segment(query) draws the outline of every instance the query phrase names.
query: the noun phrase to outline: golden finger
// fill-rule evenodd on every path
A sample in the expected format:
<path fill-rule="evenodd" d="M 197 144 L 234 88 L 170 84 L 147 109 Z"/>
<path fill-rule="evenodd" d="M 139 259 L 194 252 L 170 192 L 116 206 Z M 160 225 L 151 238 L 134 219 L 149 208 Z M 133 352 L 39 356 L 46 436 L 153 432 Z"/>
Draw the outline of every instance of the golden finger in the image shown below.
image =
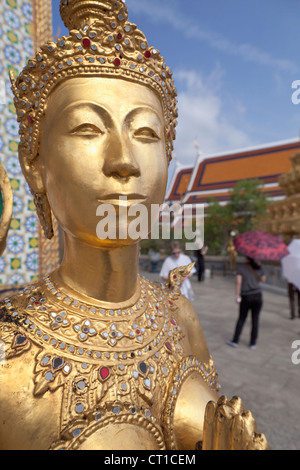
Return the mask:
<path fill-rule="evenodd" d="M 231 434 L 232 418 L 234 417 L 234 413 L 232 409 L 227 405 L 219 405 L 217 409 L 215 426 L 214 445 L 214 449 L 219 450 L 229 450 L 230 446 Z"/>
<path fill-rule="evenodd" d="M 244 428 L 245 424 L 244 420 L 241 415 L 237 414 L 238 415 L 235 415 L 232 421 L 231 436 L 230 446 L 230 450 L 247 450 L 248 445 L 248 441 L 246 442 L 245 443 L 244 436 Z"/>
<path fill-rule="evenodd" d="M 228 405 L 229 401 L 228 403 L 228 400 L 226 396 L 221 396 L 218 401 L 217 403 L 218 407 L 220 405 Z"/>
<path fill-rule="evenodd" d="M 248 440 L 250 442 L 253 438 L 254 435 L 257 431 L 257 425 L 255 420 L 251 412 L 249 411 L 247 411 L 241 415 L 244 421 L 244 438 Z"/>
<path fill-rule="evenodd" d="M 259 434 L 255 433 L 252 440 L 250 442 L 248 448 L 248 450 L 254 450 L 258 451 L 269 450 L 269 445 L 266 438 L 264 434 Z"/>
<path fill-rule="evenodd" d="M 237 414 L 242 414 L 244 411 L 244 406 L 241 398 L 235 396 L 230 400 L 229 404 L 233 409 L 236 415 Z"/>
<path fill-rule="evenodd" d="M 204 420 L 203 439 L 202 449 L 205 450 L 213 450 L 213 446 L 214 438 L 215 420 L 217 405 L 215 402 L 212 401 L 207 404 L 205 412 Z"/>

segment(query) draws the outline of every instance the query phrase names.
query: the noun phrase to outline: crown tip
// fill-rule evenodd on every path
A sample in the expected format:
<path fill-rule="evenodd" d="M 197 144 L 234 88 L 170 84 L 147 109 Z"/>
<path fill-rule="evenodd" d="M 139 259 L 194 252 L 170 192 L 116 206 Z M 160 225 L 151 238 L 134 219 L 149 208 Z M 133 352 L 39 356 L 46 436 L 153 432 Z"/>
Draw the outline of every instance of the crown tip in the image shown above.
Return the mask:
<path fill-rule="evenodd" d="M 128 15 L 127 12 L 127 8 L 124 0 L 61 0 L 60 7 L 60 11 L 61 17 L 65 25 L 70 30 L 75 29 L 80 30 L 86 25 L 92 24 L 94 21 L 103 19 L 105 17 L 117 18 L 122 16 L 123 19 L 127 19 Z"/>

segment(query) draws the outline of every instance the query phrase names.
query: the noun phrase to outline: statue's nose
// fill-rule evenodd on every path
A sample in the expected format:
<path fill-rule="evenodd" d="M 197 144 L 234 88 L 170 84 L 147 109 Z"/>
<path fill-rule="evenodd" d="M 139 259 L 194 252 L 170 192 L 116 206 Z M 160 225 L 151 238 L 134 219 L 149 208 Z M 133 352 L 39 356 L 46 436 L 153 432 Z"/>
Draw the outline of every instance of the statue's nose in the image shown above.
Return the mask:
<path fill-rule="evenodd" d="M 103 167 L 103 171 L 106 176 L 111 177 L 127 179 L 131 177 L 140 177 L 140 168 L 134 156 L 129 139 L 124 138 L 116 133 L 110 137 L 110 139 L 106 153 Z"/>

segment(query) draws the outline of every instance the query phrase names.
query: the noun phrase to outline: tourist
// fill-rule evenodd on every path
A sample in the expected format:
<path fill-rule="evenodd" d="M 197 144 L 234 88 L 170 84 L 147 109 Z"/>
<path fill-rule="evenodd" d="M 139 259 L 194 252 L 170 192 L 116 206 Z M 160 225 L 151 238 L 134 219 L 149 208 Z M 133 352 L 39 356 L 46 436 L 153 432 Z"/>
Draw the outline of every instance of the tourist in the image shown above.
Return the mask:
<path fill-rule="evenodd" d="M 208 250 L 208 248 L 209 247 L 205 246 L 200 249 L 196 250 L 195 254 L 197 258 L 198 264 L 198 281 L 201 282 L 205 280 L 205 258 L 204 258 Z"/>
<path fill-rule="evenodd" d="M 296 315 L 295 314 L 296 304 L 297 302 L 298 315 L 300 318 L 300 292 L 298 288 L 294 285 L 292 283 L 288 282 L 288 292 L 290 308 L 290 319 L 294 319 Z"/>
<path fill-rule="evenodd" d="M 252 319 L 252 325 L 250 343 L 250 348 L 255 349 L 258 336 L 259 324 L 259 317 L 263 304 L 263 297 L 260 282 L 266 282 L 264 271 L 260 263 L 250 258 L 247 258 L 247 262 L 237 267 L 236 286 L 236 301 L 240 306 L 239 315 L 233 339 L 227 342 L 231 347 L 238 347 L 239 340 L 249 312 L 251 309 Z"/>

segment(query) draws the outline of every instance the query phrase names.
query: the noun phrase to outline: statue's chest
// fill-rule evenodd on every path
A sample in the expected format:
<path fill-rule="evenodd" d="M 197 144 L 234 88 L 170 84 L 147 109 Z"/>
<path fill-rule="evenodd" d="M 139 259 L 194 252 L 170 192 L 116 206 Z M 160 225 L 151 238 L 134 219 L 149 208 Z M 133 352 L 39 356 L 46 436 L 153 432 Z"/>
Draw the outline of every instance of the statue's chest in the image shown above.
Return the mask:
<path fill-rule="evenodd" d="M 42 293 L 35 291 L 28 297 L 25 312 L 22 316 L 22 326 L 15 334 L 12 340 L 9 355 L 22 355 L 22 351 L 32 351 L 34 362 L 32 377 L 34 398 L 38 400 L 47 396 L 59 396 L 60 403 L 55 404 L 60 408 L 58 440 L 52 445 L 60 447 L 65 442 L 69 443 L 94 426 L 106 426 L 117 423 L 143 423 L 143 428 L 153 428 L 154 435 L 161 435 L 161 423 L 164 406 L 176 368 L 186 353 L 182 347 L 184 335 L 178 322 L 172 301 L 152 296 L 151 301 L 144 296 L 134 309 L 98 312 L 89 310 L 87 318 L 85 310 L 86 306 L 74 305 L 62 307 L 62 302 L 46 300 Z M 20 315 L 13 305 L 7 305 L 15 316 Z M 51 421 L 51 409 L 49 417 Z"/>
<path fill-rule="evenodd" d="M 171 337 L 167 343 L 160 348 L 142 353 L 140 349 L 120 353 L 114 353 L 108 357 L 107 353 L 103 352 L 97 361 L 89 360 L 75 360 L 69 356 L 40 353 L 36 370 L 36 381 L 35 394 L 42 393 L 47 389 L 53 392 L 62 386 L 62 400 L 60 430 L 60 441 L 53 446 L 61 446 L 61 441 L 65 440 L 69 443 L 86 432 L 86 428 L 105 427 L 110 424 L 123 423 L 135 423 L 145 428 L 149 427 L 160 429 L 166 400 L 176 367 L 179 360 L 179 354 L 172 354 L 176 347 Z"/>
<path fill-rule="evenodd" d="M 105 349 L 101 351 L 86 351 L 82 349 L 79 356 L 70 354 L 65 351 L 42 350 L 36 358 L 35 377 L 34 376 L 35 387 L 34 392 L 36 396 L 43 396 L 47 391 L 54 392 L 59 388 L 63 389 L 62 399 L 61 428 L 62 432 L 72 423 L 82 420 L 99 422 L 108 416 L 117 417 L 125 412 L 133 416 L 137 414 L 150 418 L 160 419 L 166 395 L 177 365 L 183 355 L 178 335 L 167 336 L 163 335 L 162 339 L 157 338 L 154 345 L 141 348 L 133 347 L 124 351 L 116 347 L 109 351 Z"/>

